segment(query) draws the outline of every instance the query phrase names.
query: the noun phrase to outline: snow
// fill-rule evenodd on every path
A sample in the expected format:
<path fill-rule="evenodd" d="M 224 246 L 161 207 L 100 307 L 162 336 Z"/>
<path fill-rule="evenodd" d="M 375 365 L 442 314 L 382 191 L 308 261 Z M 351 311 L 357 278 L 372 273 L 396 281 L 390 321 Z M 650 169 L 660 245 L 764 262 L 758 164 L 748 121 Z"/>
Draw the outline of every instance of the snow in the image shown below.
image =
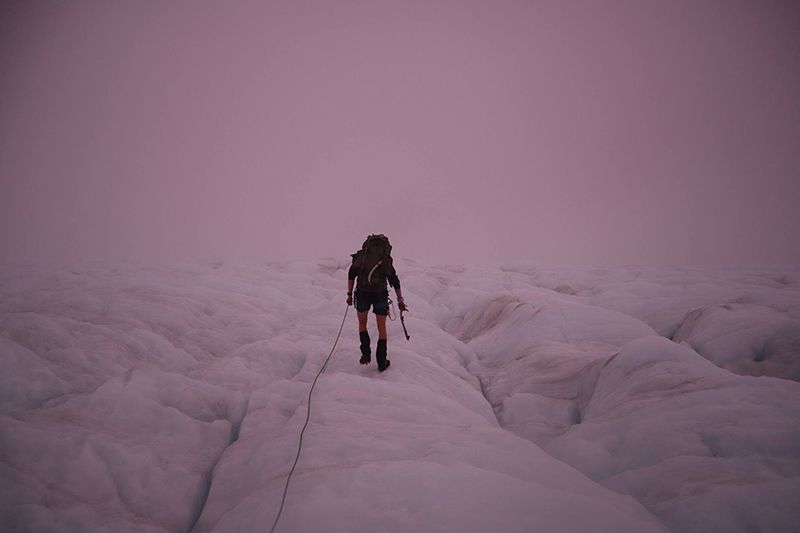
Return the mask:
<path fill-rule="evenodd" d="M 426 266 L 400 259 L 395 261 L 410 311 L 405 318 L 412 340 L 405 341 L 398 321 L 390 323 L 389 356 L 393 364 L 387 372 L 359 365 L 355 314 L 350 307 L 341 340 L 314 392 L 311 418 L 277 531 L 654 531 L 707 532 L 793 531 L 800 518 L 796 503 L 800 488 L 800 271 L 796 268 L 546 268 L 531 264 Z M 137 265 L 90 263 L 64 268 L 5 264 L 0 272 L 0 520 L 8 531 L 242 532 L 267 530 L 274 521 L 305 417 L 309 387 L 328 354 L 343 319 L 347 258 L 294 263 Z"/>

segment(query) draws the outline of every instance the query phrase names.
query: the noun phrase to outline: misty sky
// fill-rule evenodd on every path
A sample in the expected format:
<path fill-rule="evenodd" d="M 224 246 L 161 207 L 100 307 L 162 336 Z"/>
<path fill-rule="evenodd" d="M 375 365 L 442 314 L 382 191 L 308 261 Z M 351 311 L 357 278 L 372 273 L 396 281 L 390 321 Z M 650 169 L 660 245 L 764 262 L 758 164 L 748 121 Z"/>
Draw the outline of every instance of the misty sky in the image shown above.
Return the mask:
<path fill-rule="evenodd" d="M 330 256 L 347 258 L 369 232 L 389 235 L 397 255 L 426 263 L 525 260 L 547 263 L 752 264 L 800 262 L 800 2 L 704 0 L 514 1 L 127 2 L 121 1 L 3 1 L 0 24 L 0 259 L 308 259 Z"/>

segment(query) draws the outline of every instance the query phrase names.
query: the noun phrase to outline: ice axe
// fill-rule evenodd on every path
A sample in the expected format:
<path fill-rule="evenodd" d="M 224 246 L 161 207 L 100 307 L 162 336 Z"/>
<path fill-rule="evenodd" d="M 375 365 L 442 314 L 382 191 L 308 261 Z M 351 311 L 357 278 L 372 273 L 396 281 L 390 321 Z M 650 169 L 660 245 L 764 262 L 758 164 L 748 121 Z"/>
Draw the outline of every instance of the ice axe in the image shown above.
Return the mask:
<path fill-rule="evenodd" d="M 410 340 L 410 336 L 408 333 L 404 320 L 403 310 L 401 310 L 400 318 L 401 320 L 401 324 L 403 328 L 405 336 L 407 340 Z"/>

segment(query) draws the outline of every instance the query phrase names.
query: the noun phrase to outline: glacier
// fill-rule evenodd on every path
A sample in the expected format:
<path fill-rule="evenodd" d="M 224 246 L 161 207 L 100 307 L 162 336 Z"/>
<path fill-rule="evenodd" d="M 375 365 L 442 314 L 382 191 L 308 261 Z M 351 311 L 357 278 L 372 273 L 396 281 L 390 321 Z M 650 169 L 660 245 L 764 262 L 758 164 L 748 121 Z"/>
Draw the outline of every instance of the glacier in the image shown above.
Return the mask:
<path fill-rule="evenodd" d="M 379 375 L 375 365 L 360 366 L 355 312 L 345 304 L 347 260 L 330 258 L 306 262 L 141 264 L 94 261 L 64 267 L 7 263 L 0 268 L 0 521 L 6 531 L 243 532 L 268 530 L 275 518 L 305 419 L 309 386 L 326 358 L 344 318 L 343 335 L 316 387 L 302 451 L 276 531 L 327 531 L 790 532 L 800 520 L 800 272 L 797 267 L 726 268 L 652 267 L 547 267 L 523 262 L 498 265 L 424 265 L 404 258 L 395 261 L 410 312 L 405 315 L 411 341 L 405 341 L 398 321 L 389 323 L 389 370 Z"/>

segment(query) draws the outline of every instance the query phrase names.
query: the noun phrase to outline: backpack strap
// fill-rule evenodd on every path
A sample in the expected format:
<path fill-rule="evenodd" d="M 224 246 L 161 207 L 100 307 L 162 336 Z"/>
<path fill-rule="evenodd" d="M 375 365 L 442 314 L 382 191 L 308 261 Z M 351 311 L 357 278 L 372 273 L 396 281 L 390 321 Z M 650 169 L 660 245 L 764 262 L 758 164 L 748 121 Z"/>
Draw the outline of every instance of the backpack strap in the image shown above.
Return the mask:
<path fill-rule="evenodd" d="M 378 267 L 380 267 L 384 260 L 380 260 L 375 264 L 369 272 L 367 278 L 368 285 L 369 284 L 371 284 L 371 279 L 374 272 Z"/>

